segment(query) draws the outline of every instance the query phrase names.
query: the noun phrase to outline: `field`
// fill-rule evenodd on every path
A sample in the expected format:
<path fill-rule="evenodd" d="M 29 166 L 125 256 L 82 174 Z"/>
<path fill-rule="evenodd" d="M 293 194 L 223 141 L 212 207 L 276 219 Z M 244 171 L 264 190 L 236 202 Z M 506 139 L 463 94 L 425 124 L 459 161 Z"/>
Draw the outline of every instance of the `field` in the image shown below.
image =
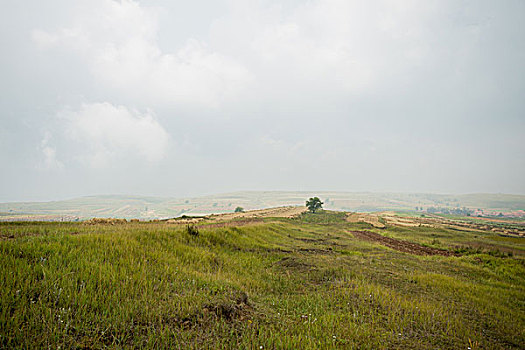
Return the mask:
<path fill-rule="evenodd" d="M 379 216 L 367 223 L 343 212 L 324 211 L 314 214 L 297 212 L 295 216 L 247 215 L 243 217 L 204 218 L 191 227 L 185 220 L 145 222 L 102 221 L 96 222 L 0 222 L 0 348 L 137 348 L 304 349 L 334 348 L 377 349 L 409 348 L 426 349 L 520 349 L 525 343 L 525 240 L 517 236 L 506 236 L 487 227 L 459 226 L 432 218 L 404 219 L 388 213 L 389 219 Z M 408 221 L 418 225 L 402 225 Z"/>
<path fill-rule="evenodd" d="M 413 193 L 329 192 L 325 191 L 313 192 L 283 191 L 247 191 L 197 197 L 176 198 L 112 195 L 84 197 L 60 201 L 42 202 L 22 202 L 0 203 L 0 221 L 70 221 L 88 219 L 94 217 L 105 217 L 151 219 L 161 219 L 178 217 L 184 215 L 204 215 L 214 213 L 231 213 L 238 206 L 248 210 L 286 206 L 304 206 L 306 198 L 317 196 L 324 201 L 324 207 L 331 210 L 340 210 L 358 212 L 399 211 L 420 211 L 435 207 L 452 209 L 466 207 L 490 215 L 502 213 L 512 216 L 525 218 L 525 195 L 492 194 L 450 195 Z"/>

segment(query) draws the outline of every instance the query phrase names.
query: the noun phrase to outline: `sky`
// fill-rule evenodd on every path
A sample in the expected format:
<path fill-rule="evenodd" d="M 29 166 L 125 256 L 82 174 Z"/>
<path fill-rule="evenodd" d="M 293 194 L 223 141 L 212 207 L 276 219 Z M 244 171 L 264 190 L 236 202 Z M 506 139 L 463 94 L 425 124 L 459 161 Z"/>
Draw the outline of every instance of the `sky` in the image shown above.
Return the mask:
<path fill-rule="evenodd" d="M 0 0 L 0 201 L 55 200 L 87 195 L 118 194 L 182 197 L 246 190 L 324 190 L 343 191 L 525 194 L 525 1 L 394 0 L 376 1 L 330 0 L 215 0 L 211 1 L 51 0 L 46 1 Z"/>

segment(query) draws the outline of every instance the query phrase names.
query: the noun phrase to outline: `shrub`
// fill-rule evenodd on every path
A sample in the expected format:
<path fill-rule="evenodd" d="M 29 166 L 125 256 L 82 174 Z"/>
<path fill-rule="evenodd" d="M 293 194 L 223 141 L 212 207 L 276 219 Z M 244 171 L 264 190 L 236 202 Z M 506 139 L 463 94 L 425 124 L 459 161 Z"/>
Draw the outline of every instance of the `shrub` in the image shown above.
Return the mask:
<path fill-rule="evenodd" d="M 187 233 L 192 236 L 197 237 L 199 235 L 199 231 L 197 226 L 188 224 L 186 227 Z"/>

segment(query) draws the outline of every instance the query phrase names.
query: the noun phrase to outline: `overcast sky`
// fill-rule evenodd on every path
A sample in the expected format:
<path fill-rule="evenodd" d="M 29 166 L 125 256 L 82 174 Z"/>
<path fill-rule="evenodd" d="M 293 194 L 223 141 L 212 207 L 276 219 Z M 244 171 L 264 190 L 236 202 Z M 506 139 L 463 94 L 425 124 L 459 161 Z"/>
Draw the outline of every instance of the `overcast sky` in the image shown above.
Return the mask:
<path fill-rule="evenodd" d="M 93 194 L 132 194 L 181 197 L 241 190 L 323 190 L 461 193 L 494 192 L 525 194 L 525 1 L 417 1 L 413 0 L 371 1 L 330 0 L 290 1 L 214 1 L 0 0 L 0 201 L 60 199 Z"/>

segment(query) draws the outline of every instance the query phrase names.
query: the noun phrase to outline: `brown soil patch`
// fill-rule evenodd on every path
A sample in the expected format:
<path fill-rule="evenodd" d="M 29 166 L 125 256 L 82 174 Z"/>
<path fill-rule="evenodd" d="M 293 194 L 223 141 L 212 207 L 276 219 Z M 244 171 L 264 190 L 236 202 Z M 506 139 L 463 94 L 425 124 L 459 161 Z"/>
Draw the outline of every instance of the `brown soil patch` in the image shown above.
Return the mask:
<path fill-rule="evenodd" d="M 496 218 L 488 217 L 479 217 L 473 216 L 472 218 L 475 220 L 490 222 L 494 222 L 508 224 L 514 224 L 525 225 L 525 222 L 521 220 L 506 219 L 506 220 Z"/>
<path fill-rule="evenodd" d="M 229 302 L 225 302 L 214 304 L 209 304 L 203 307 L 204 313 L 210 313 L 214 315 L 227 321 L 232 321 L 236 319 L 242 320 L 248 316 L 252 308 L 248 302 L 248 298 L 246 294 L 242 293 L 241 297 L 238 297 L 235 303 Z"/>
<path fill-rule="evenodd" d="M 308 209 L 305 207 L 282 207 L 262 209 L 236 213 L 230 213 L 210 215 L 205 218 L 212 220 L 228 220 L 250 218 L 280 217 L 288 218 L 292 218 L 297 216 L 306 211 Z"/>
<path fill-rule="evenodd" d="M 304 253 L 325 254 L 329 254 L 334 253 L 333 249 L 329 247 L 330 248 L 325 249 L 317 248 L 300 248 L 296 251 Z"/>
<path fill-rule="evenodd" d="M 346 221 L 348 222 L 355 223 L 362 222 L 367 223 L 377 228 L 385 228 L 385 225 L 379 220 L 379 216 L 375 215 L 376 214 L 358 213 L 348 213 L 346 217 Z"/>
<path fill-rule="evenodd" d="M 204 227 L 215 227 L 236 226 L 245 225 L 250 223 L 262 221 L 263 218 L 275 217 L 278 218 L 292 218 L 297 216 L 306 211 L 306 207 L 290 207 L 283 207 L 271 208 L 234 213 L 214 214 L 198 217 L 184 216 L 179 218 L 169 219 L 165 223 L 172 224 L 178 224 L 182 225 L 202 223 L 214 223 Z"/>
<path fill-rule="evenodd" d="M 103 224 L 108 225 L 123 224 L 127 223 L 127 219 L 111 218 L 93 218 L 83 222 L 83 224 L 88 225 L 92 225 Z"/>
<path fill-rule="evenodd" d="M 180 225 L 187 224 L 195 224 L 203 220 L 203 218 L 177 218 L 175 219 L 170 219 L 166 220 L 166 223 L 171 224 L 182 224 Z"/>
<path fill-rule="evenodd" d="M 427 214 L 427 217 L 401 217 L 389 212 L 380 213 L 387 225 L 410 227 L 429 227 L 450 229 L 463 231 L 478 232 L 482 232 L 491 231 L 500 234 L 512 236 L 514 237 L 525 236 L 525 224 L 522 228 L 518 227 L 511 228 L 498 226 L 498 220 L 486 220 L 483 222 L 477 222 L 466 220 L 450 219 L 441 217 L 437 215 Z"/>
<path fill-rule="evenodd" d="M 350 231 L 355 237 L 361 239 L 369 241 L 377 242 L 383 245 L 396 250 L 416 255 L 430 255 L 453 256 L 459 256 L 459 255 L 449 251 L 437 249 L 437 248 L 426 247 L 415 243 L 399 240 L 392 238 L 386 237 L 376 233 L 367 231 Z"/>

